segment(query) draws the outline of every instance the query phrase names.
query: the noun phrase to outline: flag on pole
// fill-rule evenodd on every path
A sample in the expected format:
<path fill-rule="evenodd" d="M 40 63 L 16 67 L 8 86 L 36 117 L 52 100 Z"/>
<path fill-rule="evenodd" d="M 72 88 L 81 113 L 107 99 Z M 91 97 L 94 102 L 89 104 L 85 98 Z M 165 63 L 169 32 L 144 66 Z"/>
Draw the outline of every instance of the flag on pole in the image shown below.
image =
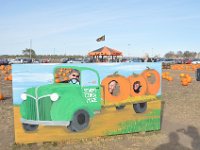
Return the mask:
<path fill-rule="evenodd" d="M 105 35 L 102 36 L 96 39 L 97 42 L 105 41 Z"/>

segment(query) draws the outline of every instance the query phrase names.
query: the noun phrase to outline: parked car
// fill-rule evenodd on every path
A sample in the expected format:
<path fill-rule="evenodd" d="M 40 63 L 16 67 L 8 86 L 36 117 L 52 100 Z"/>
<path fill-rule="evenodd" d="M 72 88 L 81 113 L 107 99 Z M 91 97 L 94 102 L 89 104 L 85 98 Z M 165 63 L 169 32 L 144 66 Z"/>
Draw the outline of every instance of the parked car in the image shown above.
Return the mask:
<path fill-rule="evenodd" d="M 183 64 L 184 62 L 184 60 L 182 59 L 176 59 L 175 62 L 175 64 Z"/>
<path fill-rule="evenodd" d="M 192 60 L 190 59 L 185 59 L 184 62 L 186 64 L 191 64 L 192 62 Z"/>
<path fill-rule="evenodd" d="M 61 63 L 66 63 L 70 60 L 67 58 L 63 58 L 62 60 L 61 58 Z"/>
<path fill-rule="evenodd" d="M 122 58 L 121 62 L 131 62 L 131 60 L 127 58 Z"/>
<path fill-rule="evenodd" d="M 36 59 L 32 62 L 35 63 L 40 63 L 40 60 L 38 59 Z"/>
<path fill-rule="evenodd" d="M 22 64 L 23 63 L 23 59 L 19 58 L 15 58 L 17 59 L 13 59 L 9 60 L 9 64 Z"/>
<path fill-rule="evenodd" d="M 83 61 L 81 60 L 70 60 L 66 63 L 83 63 Z"/>
<path fill-rule="evenodd" d="M 140 58 L 134 58 L 133 57 L 132 62 L 142 62 L 142 59 Z"/>
<path fill-rule="evenodd" d="M 9 63 L 7 59 L 0 59 L 0 65 L 8 65 Z"/>
<path fill-rule="evenodd" d="M 45 59 L 41 60 L 41 63 L 50 63 L 50 60 L 48 59 Z"/>
<path fill-rule="evenodd" d="M 165 59 L 161 62 L 164 64 L 174 64 L 175 62 L 175 60 L 173 59 Z"/>
<path fill-rule="evenodd" d="M 30 58 L 23 58 L 23 63 L 32 63 L 32 59 Z"/>
<path fill-rule="evenodd" d="M 192 62 L 192 64 L 200 64 L 200 59 L 194 59 Z"/>

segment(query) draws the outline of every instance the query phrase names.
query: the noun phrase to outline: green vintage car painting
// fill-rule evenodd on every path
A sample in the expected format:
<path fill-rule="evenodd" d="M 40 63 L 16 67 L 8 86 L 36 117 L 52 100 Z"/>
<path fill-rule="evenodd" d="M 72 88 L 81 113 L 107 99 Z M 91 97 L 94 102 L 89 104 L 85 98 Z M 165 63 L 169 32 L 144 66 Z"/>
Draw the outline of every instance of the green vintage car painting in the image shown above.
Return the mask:
<path fill-rule="evenodd" d="M 100 80 L 98 72 L 92 69 L 85 67 L 67 67 L 69 69 L 74 69 L 80 71 L 80 80 L 73 79 L 68 82 L 55 83 L 46 85 L 27 89 L 27 91 L 20 96 L 23 101 L 20 107 L 21 116 L 22 116 L 21 120 L 23 127 L 26 131 L 32 131 L 37 129 L 38 125 L 45 125 L 64 126 L 68 127 L 72 131 L 79 131 L 87 127 L 89 123 L 90 118 L 92 118 L 96 113 L 100 111 L 101 107 L 100 84 Z M 54 75 L 58 69 L 62 68 L 64 69 L 65 67 L 56 67 L 54 70 Z"/>

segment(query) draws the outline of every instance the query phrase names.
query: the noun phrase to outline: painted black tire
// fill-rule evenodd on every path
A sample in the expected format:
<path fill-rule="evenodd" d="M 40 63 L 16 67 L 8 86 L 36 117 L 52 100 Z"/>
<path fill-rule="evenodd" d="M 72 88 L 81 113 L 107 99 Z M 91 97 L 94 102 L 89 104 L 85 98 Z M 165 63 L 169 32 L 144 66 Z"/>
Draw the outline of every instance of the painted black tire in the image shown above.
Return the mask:
<path fill-rule="evenodd" d="M 147 102 L 143 102 L 145 103 L 141 103 L 133 104 L 133 109 L 134 109 L 136 113 L 142 113 L 146 111 L 147 107 Z"/>
<path fill-rule="evenodd" d="M 120 106 L 116 106 L 116 110 L 120 110 L 124 109 L 125 105 L 118 105 Z"/>
<path fill-rule="evenodd" d="M 35 125 L 23 123 L 22 125 L 24 130 L 27 131 L 35 131 L 37 129 L 39 125 Z"/>
<path fill-rule="evenodd" d="M 88 127 L 89 121 L 90 120 L 89 115 L 85 110 L 78 110 L 74 115 L 72 121 L 70 121 L 70 123 L 68 127 L 71 131 L 76 132 L 80 131 Z"/>

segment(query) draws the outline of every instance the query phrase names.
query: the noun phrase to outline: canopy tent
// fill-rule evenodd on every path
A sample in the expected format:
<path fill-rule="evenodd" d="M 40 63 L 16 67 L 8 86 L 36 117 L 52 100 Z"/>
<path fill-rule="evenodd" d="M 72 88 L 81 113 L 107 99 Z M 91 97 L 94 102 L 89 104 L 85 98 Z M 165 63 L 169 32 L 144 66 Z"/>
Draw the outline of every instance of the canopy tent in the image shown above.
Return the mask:
<path fill-rule="evenodd" d="M 113 60 L 113 56 L 116 56 L 117 59 L 117 56 L 122 56 L 122 52 L 119 51 L 105 46 L 103 47 L 102 47 L 96 50 L 92 51 L 88 53 L 88 56 L 93 56 L 93 60 L 96 56 L 96 58 L 99 58 L 100 55 L 102 57 L 102 61 L 103 61 L 103 57 L 106 56 L 112 56 L 112 62 Z"/>

